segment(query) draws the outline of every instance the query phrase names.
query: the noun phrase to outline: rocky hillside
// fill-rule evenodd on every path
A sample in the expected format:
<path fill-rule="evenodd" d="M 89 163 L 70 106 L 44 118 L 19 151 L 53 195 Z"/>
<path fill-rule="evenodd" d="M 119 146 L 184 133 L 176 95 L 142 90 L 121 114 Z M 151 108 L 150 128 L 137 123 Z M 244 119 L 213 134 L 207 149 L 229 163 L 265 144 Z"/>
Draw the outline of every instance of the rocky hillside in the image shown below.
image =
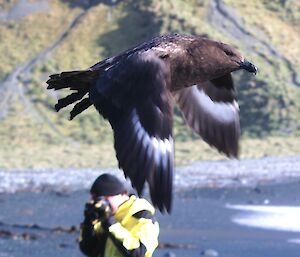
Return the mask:
<path fill-rule="evenodd" d="M 110 127 L 91 109 L 71 122 L 68 121 L 68 111 L 55 113 L 53 107 L 59 94 L 45 90 L 45 82 L 49 74 L 64 70 L 83 69 L 102 59 L 159 34 L 174 32 L 189 34 L 200 34 L 235 45 L 252 61 L 259 67 L 259 73 L 255 77 L 239 71 L 235 75 L 240 105 L 242 129 L 244 137 L 263 137 L 269 135 L 292 136 L 299 135 L 300 122 L 300 3 L 296 0 L 278 0 L 274 1 L 260 0 L 247 1 L 219 0 L 122 0 L 77 0 L 73 1 L 63 0 L 6 0 L 0 2 L 0 135 L 3 150 L 8 144 L 18 146 L 30 143 L 52 145 L 75 143 L 91 144 L 111 141 L 111 133 L 106 133 Z M 183 124 L 180 114 L 175 110 L 177 115 L 175 119 L 175 135 L 178 141 L 187 141 L 197 138 Z"/>

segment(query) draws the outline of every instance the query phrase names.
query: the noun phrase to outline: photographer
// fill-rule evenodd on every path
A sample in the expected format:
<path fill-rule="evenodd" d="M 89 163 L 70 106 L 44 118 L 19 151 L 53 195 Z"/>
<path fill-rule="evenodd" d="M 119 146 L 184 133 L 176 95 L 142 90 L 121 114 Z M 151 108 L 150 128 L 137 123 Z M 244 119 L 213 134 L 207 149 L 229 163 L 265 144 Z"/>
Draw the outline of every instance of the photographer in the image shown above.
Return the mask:
<path fill-rule="evenodd" d="M 79 244 L 81 251 L 86 255 L 92 257 L 119 257 L 123 256 L 146 257 L 151 257 L 158 244 L 159 225 L 154 218 L 155 209 L 149 202 L 144 199 L 139 198 L 133 195 L 129 196 L 126 186 L 114 176 L 109 174 L 103 174 L 96 179 L 91 188 L 90 192 L 92 197 L 92 201 L 86 203 L 84 213 L 84 221 L 81 225 Z"/>

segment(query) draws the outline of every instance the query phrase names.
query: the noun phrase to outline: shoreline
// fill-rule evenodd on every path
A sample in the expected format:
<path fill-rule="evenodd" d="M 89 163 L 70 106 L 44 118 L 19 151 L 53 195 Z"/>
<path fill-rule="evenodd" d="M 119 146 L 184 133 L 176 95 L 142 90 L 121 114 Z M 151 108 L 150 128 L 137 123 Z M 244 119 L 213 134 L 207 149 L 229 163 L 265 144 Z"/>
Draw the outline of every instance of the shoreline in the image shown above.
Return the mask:
<path fill-rule="evenodd" d="M 174 192 L 189 190 L 192 188 L 215 188 L 238 187 L 255 187 L 256 185 L 294 181 L 300 179 L 300 155 L 295 156 L 277 157 L 267 157 L 256 159 L 228 160 L 212 161 L 198 161 L 186 166 L 178 167 L 175 169 L 174 180 Z M 66 169 L 53 169 L 30 169 L 0 170 L 0 193 L 11 193 L 23 191 L 32 192 L 58 191 L 65 192 L 70 192 L 89 188 L 93 180 L 101 174 L 107 172 L 115 175 L 124 180 L 123 173 L 121 170 L 111 168 L 99 169 L 74 169 L 70 168 Z"/>

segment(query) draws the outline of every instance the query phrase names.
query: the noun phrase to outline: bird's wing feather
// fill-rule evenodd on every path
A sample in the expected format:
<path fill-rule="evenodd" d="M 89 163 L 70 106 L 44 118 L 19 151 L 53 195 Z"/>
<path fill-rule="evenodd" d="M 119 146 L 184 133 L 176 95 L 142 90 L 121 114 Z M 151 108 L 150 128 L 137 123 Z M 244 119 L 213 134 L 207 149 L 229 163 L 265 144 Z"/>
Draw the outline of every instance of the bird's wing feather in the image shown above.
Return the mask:
<path fill-rule="evenodd" d="M 171 206 L 172 190 L 173 157 L 174 155 L 172 133 L 172 96 L 167 88 L 170 78 L 170 72 L 168 68 L 160 59 L 150 52 L 149 53 L 135 54 L 126 59 L 126 63 L 121 63 L 105 73 L 106 75 L 101 78 L 96 82 L 97 92 L 107 99 L 110 99 L 112 105 L 119 110 L 118 118 L 107 115 L 114 131 L 115 148 L 118 161 L 126 176 L 130 178 L 132 184 L 140 194 L 144 186 L 145 181 L 148 181 L 151 197 L 153 204 L 162 211 L 166 210 L 170 211 Z"/>
<path fill-rule="evenodd" d="M 231 78 L 226 77 L 232 75 L 227 75 L 225 78 L 207 82 L 177 91 L 173 94 L 179 106 L 188 125 L 197 133 L 209 144 L 215 147 L 220 151 L 231 157 L 238 157 L 238 144 L 240 132 L 239 111 L 237 103 L 235 99 L 233 86 Z M 226 83 L 224 87 L 221 86 L 222 82 Z"/>
<path fill-rule="evenodd" d="M 215 102 L 222 102 L 231 103 L 237 100 L 236 99 L 236 98 L 234 86 L 231 74 L 228 74 L 223 76 L 201 84 L 197 87 L 204 89 L 202 90 Z"/>

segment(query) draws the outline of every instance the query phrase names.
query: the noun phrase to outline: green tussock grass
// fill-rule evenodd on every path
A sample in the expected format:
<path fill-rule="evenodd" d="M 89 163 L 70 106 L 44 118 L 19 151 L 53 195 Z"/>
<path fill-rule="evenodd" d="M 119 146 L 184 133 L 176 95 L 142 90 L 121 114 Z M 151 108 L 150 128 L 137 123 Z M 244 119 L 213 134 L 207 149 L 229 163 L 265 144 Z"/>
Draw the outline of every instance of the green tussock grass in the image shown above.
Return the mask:
<path fill-rule="evenodd" d="M 75 16 L 80 11 L 77 9 L 71 9 L 66 5 L 57 0 L 50 1 L 50 11 L 47 13 L 37 13 L 27 16 L 19 21 L 12 21 L 2 22 L 0 29 L 0 79 L 3 78 L 11 72 L 14 68 L 30 59 L 51 45 L 63 32 Z"/>
<path fill-rule="evenodd" d="M 118 168 L 112 142 L 104 142 L 100 144 L 72 143 L 69 142 L 64 144 L 49 143 L 49 138 L 42 143 L 34 144 L 34 138 L 30 138 L 26 142 L 16 141 L 8 146 L 6 145 L 1 145 L 0 150 L 0 168 L 11 169 L 34 168 L 34 169 L 51 168 L 108 168 L 106 167 Z M 300 155 L 299 138 L 291 138 L 268 137 L 263 140 L 255 139 L 243 139 L 241 142 L 241 151 L 240 158 L 257 158 L 269 156 L 277 156 Z M 187 165 L 195 161 L 208 160 L 223 160 L 227 159 L 226 157 L 210 147 L 202 141 L 198 139 L 193 141 L 175 142 L 175 162 L 177 166 Z"/>
<path fill-rule="evenodd" d="M 241 1 L 225 0 L 224 2 L 233 7 L 243 18 L 243 19 L 250 28 L 256 28 L 263 32 L 267 39 L 289 59 L 299 67 L 300 63 L 300 59 L 298 57 L 300 53 L 300 5 L 299 1 L 263 1 L 259 0 L 251 1 Z M 282 4 L 279 2 L 286 2 L 286 5 Z"/>

